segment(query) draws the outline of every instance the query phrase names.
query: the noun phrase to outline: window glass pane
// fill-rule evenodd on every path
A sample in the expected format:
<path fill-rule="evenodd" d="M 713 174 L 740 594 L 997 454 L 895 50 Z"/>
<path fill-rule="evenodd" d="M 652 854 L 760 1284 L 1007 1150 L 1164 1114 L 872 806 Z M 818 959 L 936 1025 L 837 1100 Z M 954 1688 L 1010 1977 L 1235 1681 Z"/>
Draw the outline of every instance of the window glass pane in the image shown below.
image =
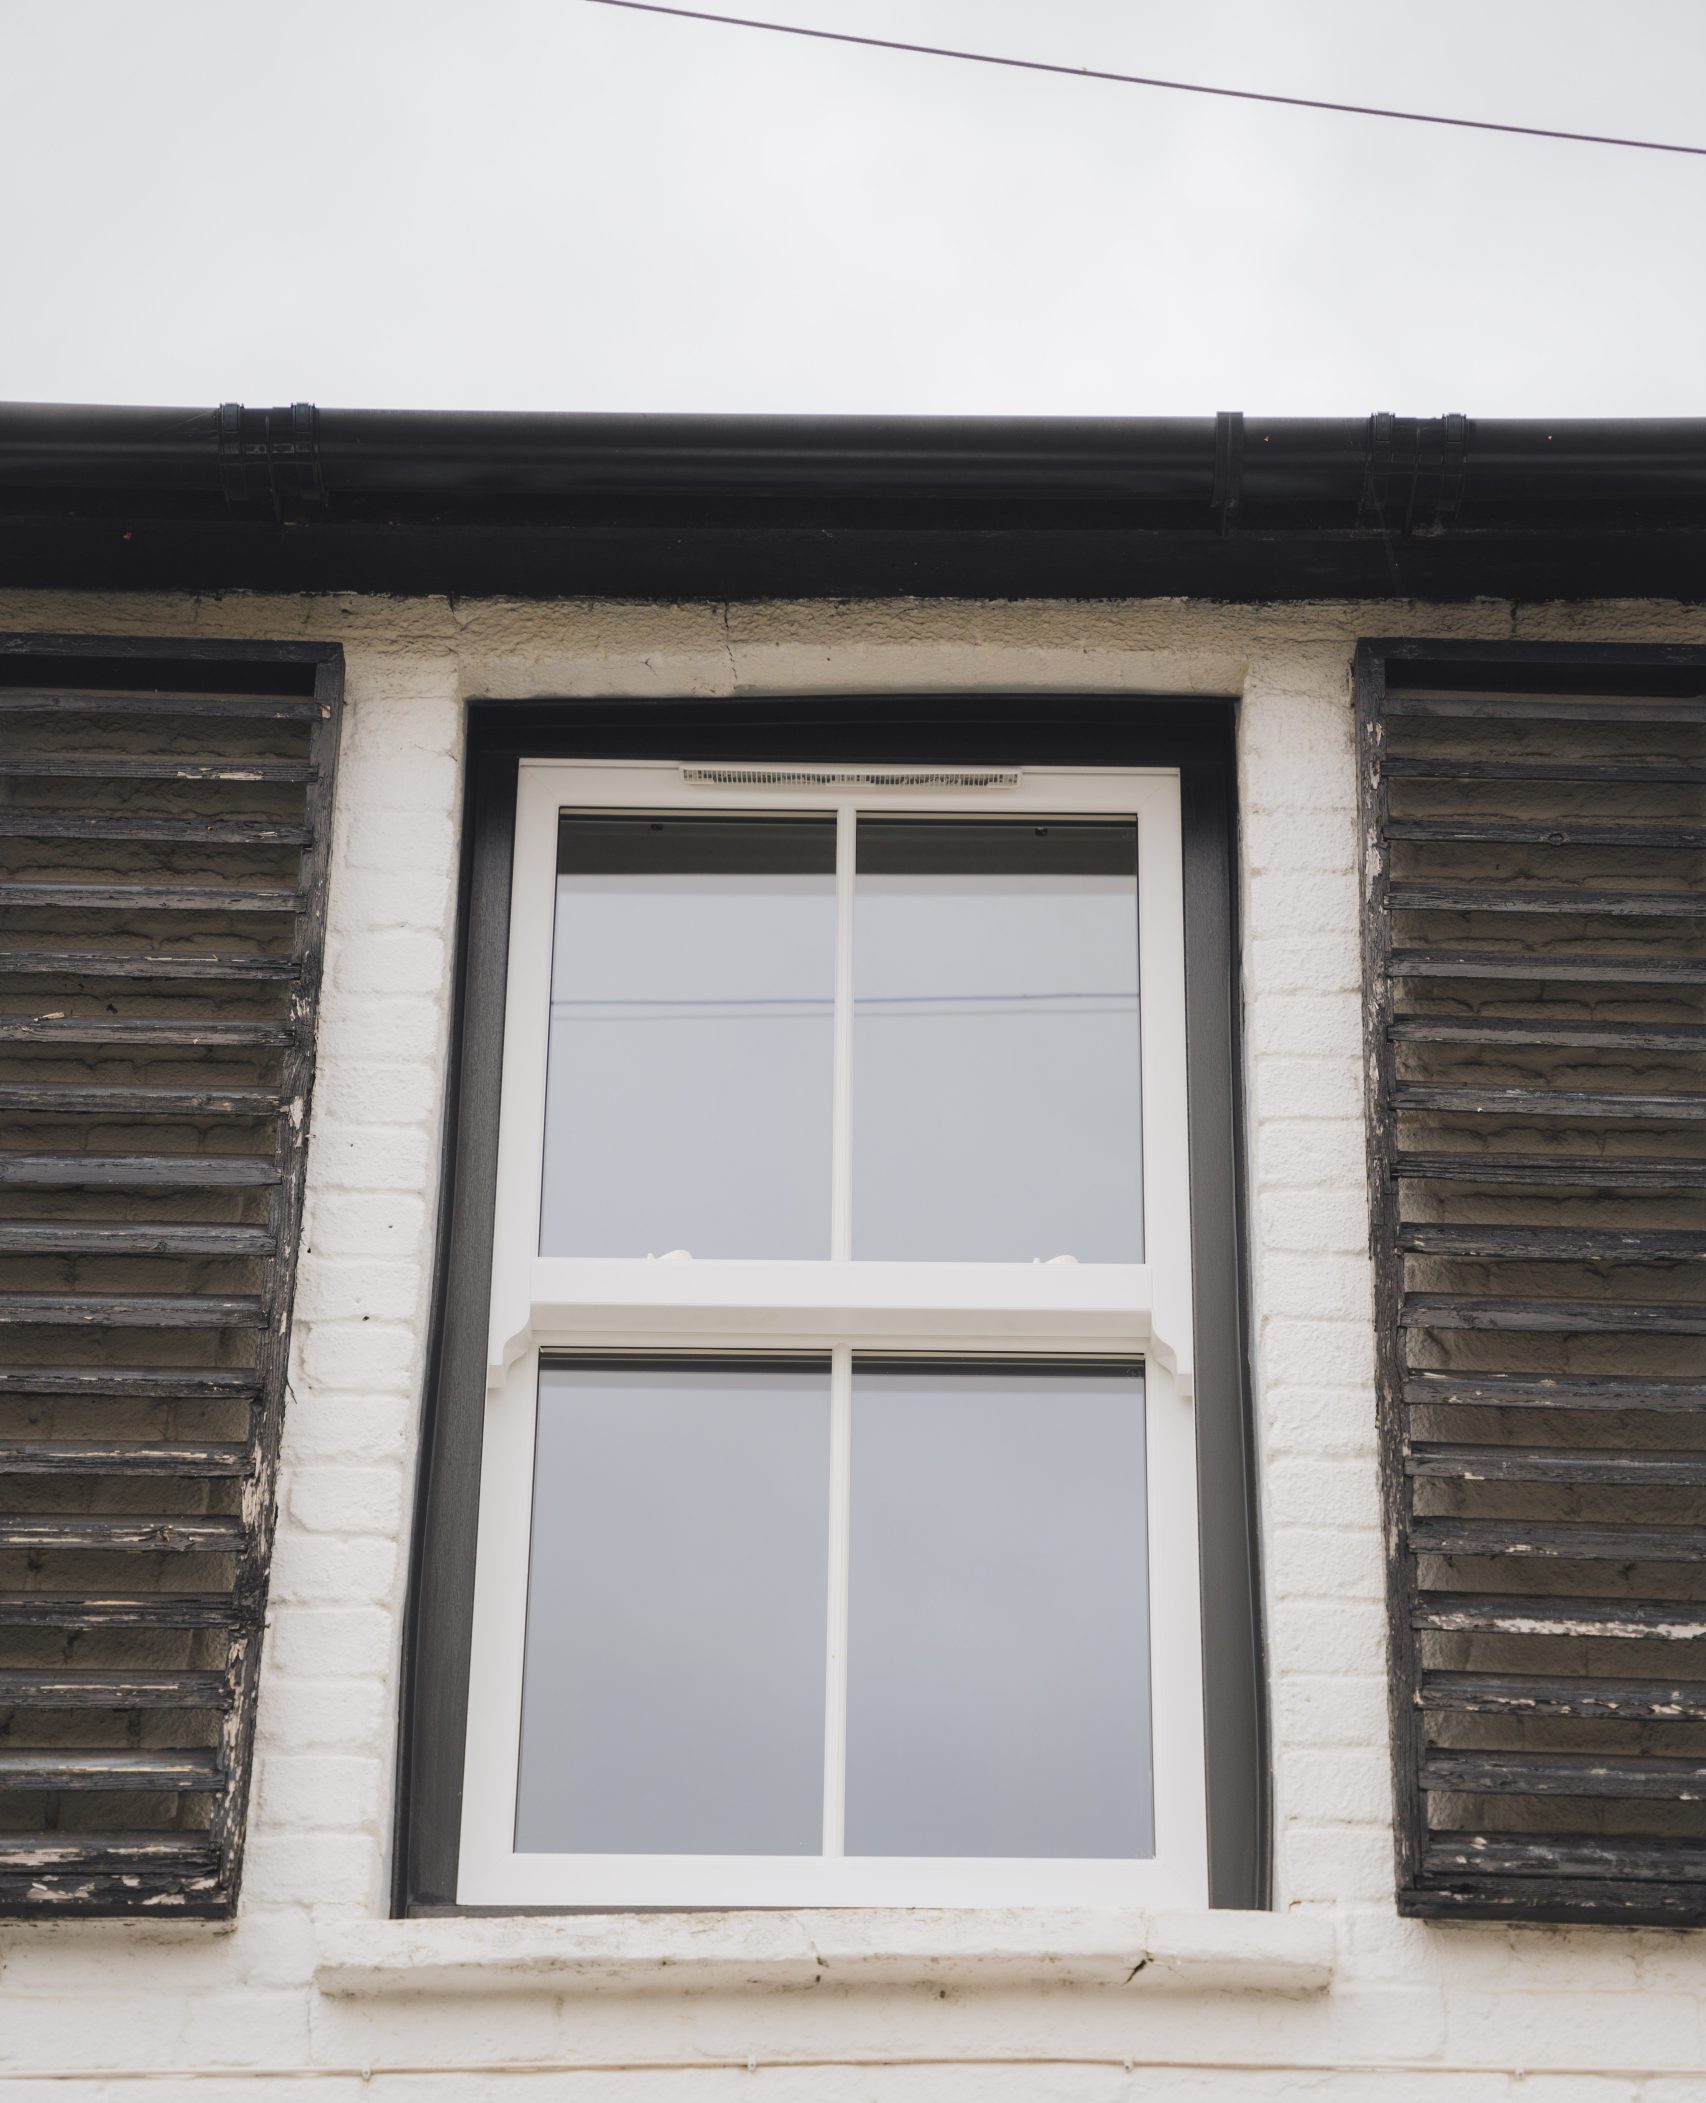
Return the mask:
<path fill-rule="evenodd" d="M 1030 1261 L 1069 1253 L 1082 1261 L 1136 1262 L 1143 1259 L 1135 822 L 895 820 L 859 821 L 856 890 L 853 1217 L 853 1253 L 866 1259 Z"/>
<path fill-rule="evenodd" d="M 566 814 L 560 825 L 540 1245 L 543 1255 L 659 1255 L 680 1247 L 699 1257 L 821 1258 L 829 1253 L 835 899 L 833 818 L 652 817 Z"/>
<path fill-rule="evenodd" d="M 846 1836 L 848 1855 L 1122 1858 L 1152 1854 L 1143 1384 L 1139 1368 L 885 1366 L 856 1360 L 853 1409 Z"/>
<path fill-rule="evenodd" d="M 821 1850 L 825 1679 L 829 1407 L 828 1365 L 674 1362 L 546 1364 L 540 1377 L 516 1834 L 518 1852 L 816 1854 Z"/>

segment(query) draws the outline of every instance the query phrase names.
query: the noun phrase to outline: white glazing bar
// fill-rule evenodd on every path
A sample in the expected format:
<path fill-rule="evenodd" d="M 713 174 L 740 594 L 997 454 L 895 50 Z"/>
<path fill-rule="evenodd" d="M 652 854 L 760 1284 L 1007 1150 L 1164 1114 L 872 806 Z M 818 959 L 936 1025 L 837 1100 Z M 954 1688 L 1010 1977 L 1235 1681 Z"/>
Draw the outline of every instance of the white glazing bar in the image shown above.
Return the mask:
<path fill-rule="evenodd" d="M 852 1347 L 844 1345 L 833 1349 L 831 1367 L 829 1560 L 824 1779 L 823 1856 L 837 1859 L 844 1854 L 847 1716 L 850 1526 L 852 1451 Z"/>
<path fill-rule="evenodd" d="M 852 1253 L 852 1103 L 854 893 L 857 814 L 853 806 L 844 804 L 837 811 L 836 860 L 836 935 L 832 1101 L 831 1254 L 834 1260 L 848 1261 Z"/>

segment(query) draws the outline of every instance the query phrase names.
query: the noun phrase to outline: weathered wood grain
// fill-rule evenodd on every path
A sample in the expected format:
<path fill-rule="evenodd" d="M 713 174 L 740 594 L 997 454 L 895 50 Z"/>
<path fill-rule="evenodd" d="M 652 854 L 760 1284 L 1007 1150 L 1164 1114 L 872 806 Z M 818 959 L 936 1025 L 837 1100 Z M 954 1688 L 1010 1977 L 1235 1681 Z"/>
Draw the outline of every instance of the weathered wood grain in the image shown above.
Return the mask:
<path fill-rule="evenodd" d="M 1582 1637 L 1598 1640 L 1695 1641 L 1706 1637 L 1706 1603 L 1635 1601 L 1567 1596 L 1562 1597 L 1423 1591 L 1413 1602 L 1410 1621 L 1414 1629 L 1447 1632 Z"/>
<path fill-rule="evenodd" d="M 85 1153 L 0 1153 L 0 1183 L 34 1187 L 122 1187 L 127 1189 L 232 1188 L 263 1188 L 277 1183 L 280 1171 L 275 1157 L 188 1153 L 162 1155 Z"/>
<path fill-rule="evenodd" d="M 1588 1195 L 1611 1191 L 1688 1191 L 1706 1188 L 1706 1159 L 1686 1156 L 1514 1154 L 1399 1150 L 1395 1155 L 1392 1173 L 1400 1179 L 1574 1189 Z"/>
<path fill-rule="evenodd" d="M 0 1042 L 41 1043 L 60 1046 L 102 1048 L 125 1045 L 166 1049 L 203 1050 L 250 1048 L 282 1048 L 290 1042 L 290 1026 L 285 1022 L 222 1020 L 175 1020 L 159 1018 L 71 1017 L 58 1012 L 38 1016 L 0 1017 Z"/>
<path fill-rule="evenodd" d="M 169 1709 L 202 1710 L 227 1707 L 232 1691 L 227 1676 L 215 1671 L 126 1670 L 61 1668 L 29 1670 L 0 1667 L 0 1712 L 23 1709 L 96 1710 Z"/>
<path fill-rule="evenodd" d="M 287 980 L 297 975 L 295 958 L 224 953 L 130 952 L 89 949 L 61 950 L 0 950 L 0 975 L 70 977 L 88 979 L 135 978 L 155 981 L 186 980 L 210 981 Z"/>
<path fill-rule="evenodd" d="M 216 1753 L 197 1750 L 121 1751 L 56 1751 L 49 1749 L 0 1750 L 0 1791 L 96 1790 L 104 1792 L 201 1793 L 222 1787 L 227 1777 Z M 156 1862 L 207 1847 L 196 1835 L 162 1834 L 120 1843 L 126 1853 L 159 1845 L 165 1853 L 151 1856 Z M 33 1836 L 35 1847 L 63 1850 L 57 1859 L 65 1862 L 100 1844 L 99 1836 L 48 1832 Z M 22 1835 L 0 1835 L 0 1863 L 32 1852 L 31 1837 Z"/>
<path fill-rule="evenodd" d="M 308 830 L 302 825 L 262 819 L 170 818 L 120 813 L 76 814 L 25 811 L 14 806 L 0 811 L 0 837 L 67 840 L 89 843 L 104 841 L 138 841 L 207 846 L 305 846 L 308 841 Z"/>
<path fill-rule="evenodd" d="M 197 761 L 172 757 L 146 758 L 0 754 L 0 778 L 107 779 L 129 781 L 304 784 L 316 778 L 311 763 L 260 759 L 217 761 Z"/>
<path fill-rule="evenodd" d="M 1706 1721 L 1706 1680 L 1655 1680 L 1458 1671 L 1423 1671 L 1417 1695 L 1421 1708 L 1458 1713 L 1497 1713 L 1502 1715 L 1582 1717 L 1603 1720 Z"/>
<path fill-rule="evenodd" d="M 1616 1452 L 1564 1447 L 1524 1447 L 1418 1441 L 1411 1443 L 1406 1460 L 1407 1471 L 1414 1477 L 1463 1482 L 1549 1482 L 1624 1487 L 1706 1487 L 1706 1452 L 1636 1449 Z"/>
<path fill-rule="evenodd" d="M 1513 1557 L 1567 1561 L 1694 1563 L 1706 1561 L 1706 1527 L 1597 1524 L 1576 1521 L 1502 1520 L 1425 1515 L 1410 1517 L 1407 1528 L 1408 1544 L 1416 1555 L 1484 1558 Z"/>
<path fill-rule="evenodd" d="M 1459 1868 L 1585 1877 L 1678 1879 L 1706 1877 L 1706 1844 L 1684 1840 L 1625 1840 L 1595 1835 L 1538 1837 L 1525 1835 L 1440 1833 L 1431 1838 L 1427 1852 L 1428 1868 L 1447 1874 Z"/>
<path fill-rule="evenodd" d="M 120 1365 L 81 1366 L 54 1364 L 0 1366 L 0 1397 L 53 1396 L 112 1401 L 249 1400 L 259 1395 L 259 1372 L 238 1367 L 128 1367 Z"/>
<path fill-rule="evenodd" d="M 247 1530 L 241 1518 L 195 1514 L 150 1516 L 14 1513 L 0 1515 L 0 1547 L 48 1551 L 91 1550 L 143 1553 L 240 1553 L 247 1544 Z"/>
<path fill-rule="evenodd" d="M 291 696 L 259 696 L 236 687 L 225 693 L 202 691 L 171 692 L 162 689 L 146 692 L 85 686 L 75 690 L 46 687 L 36 689 L 0 686 L 0 716 L 41 714 L 64 715 L 97 714 L 126 719 L 161 717 L 210 718 L 221 724 L 248 721 L 313 723 L 326 720 L 325 704 L 318 698 Z M 123 650 L 123 643 L 114 643 L 114 650 Z"/>
<path fill-rule="evenodd" d="M 1648 890 L 1501 888 L 1407 882 L 1391 884 L 1388 903 L 1392 912 L 1427 912 L 1561 915 L 1628 918 L 1697 918 L 1706 913 L 1706 897 L 1686 892 L 1663 892 Z"/>
<path fill-rule="evenodd" d="M 1499 759 L 1478 757 L 1392 754 L 1385 759 L 1387 778 L 1470 782 L 1636 784 L 1651 786 L 1683 786 L 1706 782 L 1706 766 L 1668 760 L 1614 761 L 1551 759 Z"/>
<path fill-rule="evenodd" d="M 0 1222 L 0 1254 L 147 1254 L 246 1258 L 271 1255 L 277 1243 L 270 1227 L 250 1225 L 33 1221 Z"/>
<path fill-rule="evenodd" d="M 1706 1304 L 1616 1301 L 1577 1301 L 1520 1299 L 1516 1297 L 1484 1298 L 1431 1292 L 1406 1295 L 1398 1318 L 1402 1326 L 1419 1329 L 1459 1329 L 1541 1334 L 1598 1333 L 1642 1333 L 1665 1336 L 1706 1335 Z"/>
<path fill-rule="evenodd" d="M 1607 1726 L 1706 1722 L 1706 1680 L 1612 1671 L 1604 1647 L 1705 1642 L 1706 1614 L 1700 1568 L 1706 1565 L 1706 1440 L 1632 1443 L 1613 1422 L 1627 1412 L 1678 1426 L 1706 1409 L 1706 1379 L 1686 1374 L 1706 1316 L 1689 1294 L 1706 1239 L 1674 1203 L 1706 1192 L 1706 1158 L 1696 1140 L 1706 1093 L 1683 1084 L 1706 1042 L 1693 1002 L 1706 980 L 1696 932 L 1706 908 L 1690 857 L 1706 846 L 1697 803 L 1674 792 L 1706 784 L 1706 753 L 1678 733 L 1706 728 L 1706 649 L 1621 656 L 1614 647 L 1365 644 L 1357 665 L 1367 1100 L 1383 1513 L 1387 1545 L 1399 1911 L 1419 1918 L 1692 1925 L 1706 1922 L 1706 1842 L 1669 1838 L 1664 1815 L 1706 1801 L 1706 1760 L 1606 1734 Z M 1627 1838 L 1548 1832 L 1538 1807 L 1577 1797 L 1629 1827 Z M 1494 1085 L 1464 1077 L 1463 1049 L 1510 1063 Z M 1577 1266 L 1557 1298 L 1536 1295 L 1532 1265 Z M 1480 1655 L 1457 1639 L 1499 1637 L 1499 1672 L 1463 1670 Z M 1663 1297 L 1640 1297 L 1628 1265 L 1668 1268 Z M 1545 1749 L 1509 1745 L 1512 1721 L 1546 1719 Z M 1435 1830 L 1467 1807 L 1511 1832 Z M 1545 1444 L 1511 1444 L 1512 1410 L 1544 1425 Z M 1465 936 L 1440 940 L 1421 915 L 1468 916 Z M 1477 1218 L 1504 1191 L 1520 1214 Z M 1508 689 L 1490 667 L 1509 656 Z M 1599 678 L 1623 692 L 1580 692 Z"/>
<path fill-rule="evenodd" d="M 0 1431 L 1 1506 L 0 1541 L 24 1575 L 0 1595 L 0 1708 L 51 1717 L 57 1744 L 0 1753 L 0 1793 L 37 1809 L 36 1829 L 0 1836 L 0 1916 L 229 1918 L 239 1889 L 321 967 L 342 659 L 326 645 L 0 638 L 12 674 L 39 660 L 40 686 L 2 688 L 0 840 L 37 844 L 0 877 L 0 913 L 13 947 L 0 950 L 0 1046 L 17 1047 L 0 1090 L 0 1188 L 80 1194 L 76 1216 L 0 1220 L 0 1249 L 20 1290 L 0 1294 L 0 1399 L 25 1406 Z M 77 1794 L 136 1791 L 182 1798 L 191 1831 L 70 1833 Z M 136 1200 L 199 1192 L 254 1192 L 262 1217 L 148 1220 Z M 146 1710 L 158 1731 L 183 1728 L 184 1750 L 106 1749 L 107 1717 Z M 37 1631 L 68 1639 L 100 1630 L 99 1664 L 47 1665 Z M 194 1666 L 161 1664 L 160 1633 L 206 1631 Z M 78 683 L 84 656 L 104 681 L 134 662 L 135 689 Z M 107 1436 L 67 1406 L 112 1405 Z M 255 935 L 289 936 L 289 954 L 256 955 Z M 82 740 L 49 736 L 57 719 L 88 719 Z M 220 1280 L 221 1290 L 183 1291 L 187 1278 Z M 274 725 L 303 729 L 280 750 Z M 154 1078 L 137 1058 L 169 1056 Z M 125 1291 L 81 1290 L 114 1278 Z"/>
<path fill-rule="evenodd" d="M 1706 1092 L 1647 1093 L 1475 1086 L 1406 1082 L 1394 1084 L 1394 1105 L 1399 1113 L 1430 1112 L 1473 1117 L 1632 1121 L 1650 1123 L 1692 1123 L 1706 1121 Z"/>
<path fill-rule="evenodd" d="M 1526 1375 L 1517 1373 L 1411 1370 L 1402 1384 L 1403 1401 L 1412 1408 L 1440 1406 L 1555 1409 L 1593 1411 L 1700 1411 L 1706 1408 L 1706 1381 L 1682 1379 L 1649 1379 L 1618 1375 Z"/>
<path fill-rule="evenodd" d="M 1594 823 L 1572 818 L 1543 821 L 1467 818 L 1389 819 L 1386 836 L 1391 840 L 1563 847 L 1600 847 L 1641 851 L 1664 850 L 1697 851 L 1706 846 L 1706 827 L 1632 823 Z"/>
<path fill-rule="evenodd" d="M 1706 983 L 1706 961 L 1683 957 L 1655 956 L 1649 959 L 1610 955 L 1570 955 L 1566 953 L 1418 948 L 1393 951 L 1385 967 L 1394 979 L 1418 978 L 1647 985 L 1668 989 Z"/>
<path fill-rule="evenodd" d="M 1618 726 L 1706 724 L 1706 701 L 1616 694 L 1600 698 L 1496 691 L 1438 690 L 1411 687 L 1398 689 L 1384 696 L 1384 713 L 1391 717 L 1460 718 L 1478 722 L 1513 721 L 1604 724 Z"/>
<path fill-rule="evenodd" d="M 0 879 L 0 906 L 119 912 L 170 912 L 290 914 L 302 909 L 301 892 L 284 886 L 154 883 L 47 882 L 30 879 Z"/>
<path fill-rule="evenodd" d="M 14 1324 L 82 1327 L 99 1331 L 117 1327 L 157 1329 L 260 1328 L 268 1319 L 267 1303 L 260 1296 L 208 1294 L 104 1294 L 0 1293 L 0 1326 Z"/>
<path fill-rule="evenodd" d="M 161 1477 L 171 1478 L 236 1478 L 251 1472 L 254 1451 L 243 1441 L 160 1439 L 123 1441 L 47 1439 L 31 1440 L 0 1439 L 0 1476 L 15 1475 Z"/>
<path fill-rule="evenodd" d="M 62 1116 L 130 1116 L 146 1118 L 267 1117 L 277 1114 L 277 1098 L 271 1091 L 237 1088 L 156 1088 L 8 1083 L 0 1085 L 0 1112 L 32 1112 Z"/>
<path fill-rule="evenodd" d="M 1479 1224 L 1453 1225 L 1431 1222 L 1407 1222 L 1398 1229 L 1397 1244 L 1403 1252 L 1428 1255 L 1578 1262 L 1654 1263 L 1697 1260 L 1706 1256 L 1706 1231 L 1601 1227 L 1515 1227 Z"/>
<path fill-rule="evenodd" d="M 1398 1043 L 1465 1044 L 1487 1046 L 1635 1050 L 1649 1055 L 1664 1051 L 1706 1052 L 1706 1025 L 1650 1022 L 1629 1023 L 1492 1017 L 1411 1016 L 1394 1018 L 1390 1031 Z"/>
<path fill-rule="evenodd" d="M 1706 1761 L 1671 1757 L 1465 1751 L 1434 1747 L 1424 1758 L 1421 1779 L 1425 1791 L 1438 1793 L 1509 1794 L 1560 1797 L 1607 1797 L 1685 1803 L 1706 1802 Z"/>
<path fill-rule="evenodd" d="M 236 1603 L 230 1594 L 161 1591 L 128 1593 L 51 1590 L 23 1592 L 0 1592 L 0 1627 L 108 1630 L 167 1630 L 228 1629 L 236 1618 Z"/>

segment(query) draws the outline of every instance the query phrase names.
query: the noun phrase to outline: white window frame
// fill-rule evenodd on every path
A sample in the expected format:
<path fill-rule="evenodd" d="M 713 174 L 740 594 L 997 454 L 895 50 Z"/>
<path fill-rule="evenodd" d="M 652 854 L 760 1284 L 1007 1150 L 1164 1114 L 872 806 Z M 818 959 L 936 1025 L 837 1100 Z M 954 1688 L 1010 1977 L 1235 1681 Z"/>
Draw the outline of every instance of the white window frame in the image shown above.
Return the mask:
<path fill-rule="evenodd" d="M 522 761 L 516 809 L 488 1363 L 457 1903 L 493 1907 L 1105 1905 L 1184 1908 L 1208 1902 L 1192 1339 L 1180 794 L 1177 768 L 948 772 L 934 769 L 685 767 L 666 762 Z M 855 1352 L 964 1357 L 1092 1355 L 1144 1361 L 1147 1448 L 1152 1766 L 1156 1853 L 1142 1861 L 848 1857 L 841 1853 L 852 1356 Z M 819 1351 L 830 1361 L 831 1503 L 824 1852 L 820 1857 L 518 1854 L 514 1841 L 539 1363 L 542 1351 L 733 1352 L 752 1354 Z M 851 1259 L 853 843 L 857 815 L 1127 816 L 1137 820 L 1145 1263 L 859 1263 Z M 831 1257 L 822 1261 L 540 1257 L 538 1249 L 559 819 L 564 810 L 834 814 L 837 834 Z"/>

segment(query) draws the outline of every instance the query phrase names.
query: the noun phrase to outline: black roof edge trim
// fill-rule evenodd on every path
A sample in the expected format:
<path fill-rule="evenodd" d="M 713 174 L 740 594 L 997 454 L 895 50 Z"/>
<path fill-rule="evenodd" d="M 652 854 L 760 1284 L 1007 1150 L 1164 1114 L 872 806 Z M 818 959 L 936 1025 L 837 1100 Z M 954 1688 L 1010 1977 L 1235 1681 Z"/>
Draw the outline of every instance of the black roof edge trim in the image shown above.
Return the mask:
<path fill-rule="evenodd" d="M 277 489 L 316 504 L 354 495 L 523 496 L 807 493 L 827 497 L 1001 494 L 1216 504 L 1346 502 L 1365 508 L 1442 481 L 1445 502 L 1494 498 L 1706 499 L 1706 419 L 1478 419 L 1467 417 L 1256 418 L 1236 413 L 1190 418 L 900 417 L 545 413 L 242 407 L 180 408 L 0 403 L 0 490 L 143 490 L 224 496 L 234 504 Z"/>
<path fill-rule="evenodd" d="M 0 403 L 0 585 L 115 589 L 723 599 L 902 596 L 1263 599 L 1706 598 L 1706 419 L 1257 418 L 999 418 L 638 415 L 247 407 L 229 402 L 209 409 Z"/>

